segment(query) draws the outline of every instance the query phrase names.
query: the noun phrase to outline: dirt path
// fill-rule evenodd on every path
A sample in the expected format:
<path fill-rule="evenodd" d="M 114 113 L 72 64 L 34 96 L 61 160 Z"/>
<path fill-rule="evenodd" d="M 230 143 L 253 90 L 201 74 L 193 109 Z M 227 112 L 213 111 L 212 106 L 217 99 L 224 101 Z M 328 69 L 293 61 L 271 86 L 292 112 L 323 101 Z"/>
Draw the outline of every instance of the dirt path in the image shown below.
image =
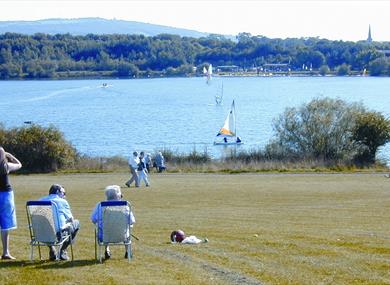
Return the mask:
<path fill-rule="evenodd" d="M 146 245 L 142 245 L 140 249 L 146 253 L 160 258 L 175 261 L 180 261 L 180 263 L 191 268 L 196 268 L 206 272 L 209 275 L 213 277 L 211 279 L 217 279 L 221 281 L 226 284 L 235 284 L 239 285 L 243 284 L 252 285 L 262 285 L 263 283 L 259 281 L 252 277 L 245 275 L 244 273 L 235 271 L 228 268 L 217 265 L 198 258 L 193 257 L 173 250 L 168 248 L 166 249 L 157 249 Z M 212 284 L 212 280 L 210 281 Z"/>

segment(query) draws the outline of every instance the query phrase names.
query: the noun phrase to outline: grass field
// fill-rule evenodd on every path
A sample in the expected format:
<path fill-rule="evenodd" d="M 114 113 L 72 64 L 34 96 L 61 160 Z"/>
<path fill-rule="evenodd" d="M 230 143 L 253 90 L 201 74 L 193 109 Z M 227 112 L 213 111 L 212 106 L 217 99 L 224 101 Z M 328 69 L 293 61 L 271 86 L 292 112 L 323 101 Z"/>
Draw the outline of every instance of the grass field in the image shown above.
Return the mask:
<path fill-rule="evenodd" d="M 152 186 L 148 188 L 123 188 L 124 198 L 132 203 L 137 222 L 133 232 L 141 241 L 134 241 L 134 258 L 130 264 L 124 258 L 124 247 L 112 247 L 112 258 L 100 265 L 94 261 L 94 227 L 88 219 L 96 202 L 104 199 L 104 186 L 111 184 L 123 185 L 128 177 L 126 173 L 109 173 L 107 174 L 25 175 L 11 176 L 17 207 L 18 229 L 11 234 L 11 253 L 17 257 L 16 261 L 0 261 L 0 284 L 221 284 L 390 284 L 390 180 L 378 175 L 319 174 L 315 175 L 266 175 L 246 174 L 234 175 L 212 174 L 153 174 L 151 178 Z M 81 222 L 81 230 L 74 246 L 75 262 L 29 261 L 29 236 L 26 219 L 25 202 L 46 195 L 51 184 L 56 182 L 64 185 L 74 214 Z M 176 229 L 181 229 L 190 234 L 209 239 L 209 243 L 194 245 L 169 244 L 169 234 Z M 44 248 L 44 259 L 48 251 Z"/>

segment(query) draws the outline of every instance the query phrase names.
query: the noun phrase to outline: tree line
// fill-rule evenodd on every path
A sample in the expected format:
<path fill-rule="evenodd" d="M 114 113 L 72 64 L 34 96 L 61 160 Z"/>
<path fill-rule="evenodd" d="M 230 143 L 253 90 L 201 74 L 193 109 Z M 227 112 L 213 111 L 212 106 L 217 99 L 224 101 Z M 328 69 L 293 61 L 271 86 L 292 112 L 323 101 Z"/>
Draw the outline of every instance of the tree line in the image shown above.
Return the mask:
<path fill-rule="evenodd" d="M 234 41 L 219 35 L 212 35 L 200 38 L 182 37 L 177 35 L 165 34 L 149 37 L 142 35 L 133 35 L 125 34 L 75 36 L 68 34 L 49 35 L 45 34 L 26 35 L 13 33 L 0 34 L 0 79 L 35 78 L 56 78 L 97 76 L 124 77 L 179 76 L 191 76 L 200 75 L 204 66 L 211 64 L 215 66 L 236 66 L 243 70 L 260 68 L 265 64 L 287 64 L 290 71 L 299 71 L 309 67 L 311 71 L 324 75 L 328 73 L 334 73 L 340 75 L 347 75 L 351 73 L 362 73 L 365 69 L 369 75 L 375 76 L 390 75 L 390 59 L 386 56 L 390 51 L 390 42 L 371 42 L 362 41 L 356 42 L 338 41 L 316 38 L 302 38 L 272 39 L 262 36 L 253 36 L 247 33 L 240 33 Z"/>

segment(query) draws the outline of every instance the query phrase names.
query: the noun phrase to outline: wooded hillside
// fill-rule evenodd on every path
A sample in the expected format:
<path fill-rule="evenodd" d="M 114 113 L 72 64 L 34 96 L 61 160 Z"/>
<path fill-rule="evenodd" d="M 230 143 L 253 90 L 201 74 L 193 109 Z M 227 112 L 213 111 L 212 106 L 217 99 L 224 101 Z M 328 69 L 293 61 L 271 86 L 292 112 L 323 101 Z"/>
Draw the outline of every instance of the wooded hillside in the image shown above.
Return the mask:
<path fill-rule="evenodd" d="M 69 34 L 48 35 L 44 34 L 26 35 L 10 33 L 0 35 L 0 79 L 27 78 L 52 78 L 102 76 L 126 77 L 167 76 L 190 76 L 200 74 L 204 65 L 213 64 L 217 71 L 218 66 L 236 66 L 239 71 L 254 70 L 262 70 L 266 64 L 284 64 L 291 72 L 309 70 L 316 74 L 322 74 L 333 73 L 339 75 L 347 75 L 351 73 L 362 73 L 365 68 L 369 75 L 390 75 L 390 60 L 386 55 L 390 50 L 390 42 L 347 42 L 313 38 L 274 39 L 242 33 L 237 36 L 237 42 L 217 35 L 199 38 L 183 37 L 175 35 L 165 34 L 149 37 L 142 35 L 99 35 L 73 36 Z"/>

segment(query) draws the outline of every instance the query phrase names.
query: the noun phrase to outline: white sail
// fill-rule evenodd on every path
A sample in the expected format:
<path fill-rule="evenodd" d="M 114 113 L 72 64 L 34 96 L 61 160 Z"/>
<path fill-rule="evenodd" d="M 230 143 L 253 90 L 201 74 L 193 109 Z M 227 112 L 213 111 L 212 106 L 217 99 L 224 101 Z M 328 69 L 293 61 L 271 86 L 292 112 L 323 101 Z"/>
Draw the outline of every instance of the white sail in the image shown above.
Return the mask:
<path fill-rule="evenodd" d="M 216 136 L 216 141 L 214 141 L 214 144 L 219 145 L 223 145 L 240 144 L 242 143 L 240 138 L 236 136 L 236 125 L 235 108 L 235 104 L 234 100 L 233 100 L 230 111 L 229 112 L 225 120 L 223 127 L 221 128 Z"/>
<path fill-rule="evenodd" d="M 216 94 L 215 97 L 215 101 L 217 105 L 218 105 L 222 104 L 223 96 L 223 81 L 221 85 L 221 89 L 220 93 Z"/>
<path fill-rule="evenodd" d="M 211 78 L 212 73 L 213 75 L 213 67 L 211 63 L 210 64 L 209 66 L 206 70 L 206 67 L 203 67 L 203 74 L 206 75 L 207 79 L 206 83 L 209 84 L 210 84 Z"/>

